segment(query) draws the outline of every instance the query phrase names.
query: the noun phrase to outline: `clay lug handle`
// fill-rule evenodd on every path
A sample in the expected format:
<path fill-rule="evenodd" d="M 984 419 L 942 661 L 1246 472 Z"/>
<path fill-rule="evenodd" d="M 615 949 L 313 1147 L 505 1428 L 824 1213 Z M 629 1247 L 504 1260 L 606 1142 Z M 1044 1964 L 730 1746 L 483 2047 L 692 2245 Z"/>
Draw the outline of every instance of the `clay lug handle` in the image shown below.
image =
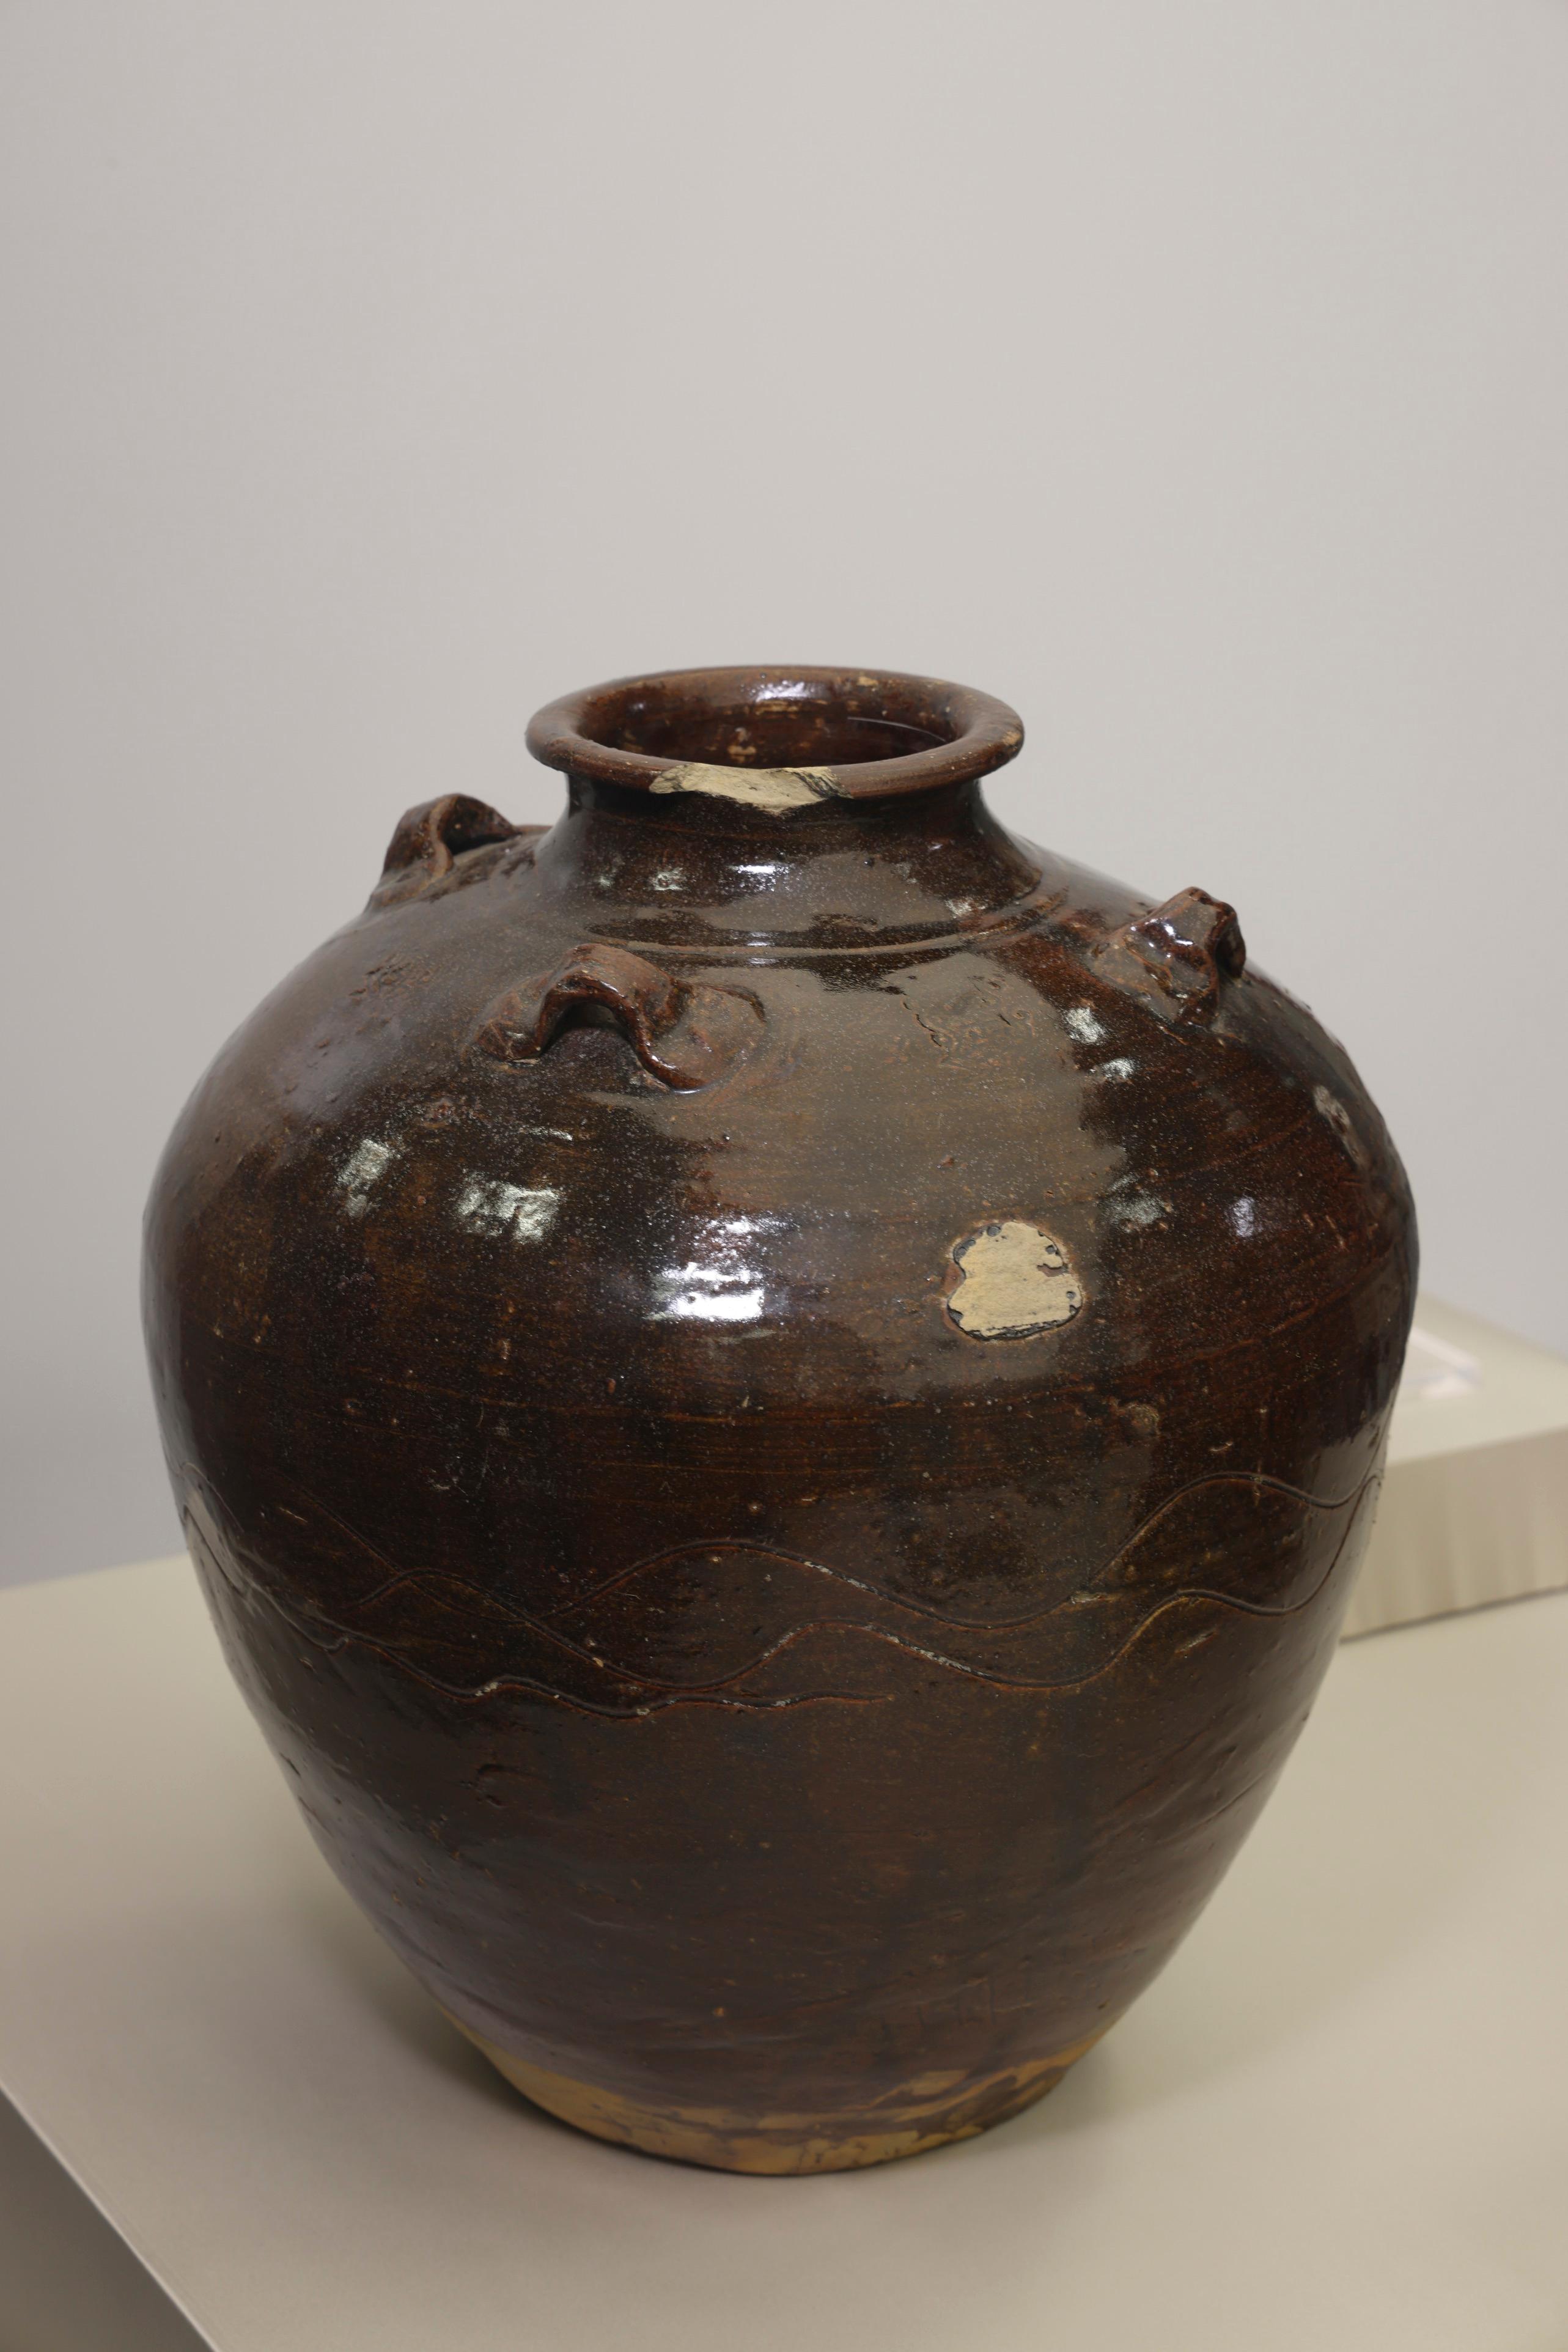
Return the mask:
<path fill-rule="evenodd" d="M 578 947 L 552 971 L 509 992 L 490 1009 L 478 1033 L 477 1045 L 487 1054 L 511 1063 L 535 1059 L 546 1054 L 565 1027 L 586 1025 L 582 1015 L 601 1008 L 601 1024 L 619 1029 L 646 1072 L 672 1087 L 693 1090 L 724 1075 L 752 1042 L 761 1017 L 751 1001 L 731 991 L 685 984 L 647 961 L 618 948 L 591 944 Z"/>
<path fill-rule="evenodd" d="M 522 833 L 538 829 L 515 826 L 490 805 L 466 795 L 453 793 L 407 810 L 396 827 L 386 855 L 382 874 L 369 904 L 381 908 L 418 895 L 451 871 L 456 858 L 471 849 L 515 839 Z"/>
<path fill-rule="evenodd" d="M 1093 959 L 1113 983 L 1141 998 L 1160 1018 L 1174 1024 L 1208 1023 L 1219 1008 L 1221 981 L 1239 979 L 1245 970 L 1246 948 L 1234 908 L 1197 888 L 1187 888 L 1111 934 Z"/>

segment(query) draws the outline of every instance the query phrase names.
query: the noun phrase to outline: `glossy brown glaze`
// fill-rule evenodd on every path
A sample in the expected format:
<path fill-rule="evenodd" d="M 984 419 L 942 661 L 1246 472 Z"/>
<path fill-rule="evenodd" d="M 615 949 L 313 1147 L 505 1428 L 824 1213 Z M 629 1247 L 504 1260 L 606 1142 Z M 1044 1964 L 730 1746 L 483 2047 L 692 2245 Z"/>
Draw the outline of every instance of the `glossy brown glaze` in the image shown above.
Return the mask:
<path fill-rule="evenodd" d="M 1022 740 L 1006 707 L 934 680 L 788 668 L 623 680 L 541 713 L 529 741 L 569 777 L 568 811 L 542 835 L 456 795 L 405 817 L 371 904 L 275 992 L 219 1057 L 173 1135 L 148 1213 L 147 1324 L 171 1465 L 225 1651 L 331 1864 L 434 1998 L 528 2094 L 593 2132 L 690 2160 L 769 2172 L 869 2163 L 980 2129 L 1041 2094 L 1146 1985 L 1197 1915 L 1263 1801 L 1323 1674 L 1368 1524 L 1412 1300 L 1415 1227 L 1403 1171 L 1347 1057 L 1300 1005 L 1249 968 L 1234 912 L 1196 888 L 1151 903 L 1009 836 L 986 812 L 977 780 Z"/>

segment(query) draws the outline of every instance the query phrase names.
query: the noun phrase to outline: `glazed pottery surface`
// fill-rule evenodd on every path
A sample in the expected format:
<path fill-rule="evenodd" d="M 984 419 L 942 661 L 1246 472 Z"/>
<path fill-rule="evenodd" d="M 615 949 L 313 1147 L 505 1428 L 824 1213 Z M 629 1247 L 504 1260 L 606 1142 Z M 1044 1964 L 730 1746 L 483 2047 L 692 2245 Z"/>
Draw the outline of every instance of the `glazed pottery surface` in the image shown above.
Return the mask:
<path fill-rule="evenodd" d="M 866 2164 L 979 2130 L 1046 2091 L 1145 1986 L 1191 1923 L 1264 1801 L 1324 1671 L 1368 1526 L 1412 1300 L 1416 1239 L 1404 1172 L 1347 1056 L 1301 1005 L 1250 968 L 1232 910 L 1191 887 L 1159 905 L 1012 838 L 987 813 L 978 781 L 1022 741 L 1005 706 L 927 678 L 789 667 L 673 674 L 590 690 L 539 714 L 529 744 L 569 778 L 567 813 L 544 833 L 455 794 L 409 814 L 368 907 L 280 986 L 224 1051 L 180 1119 L 149 1204 L 146 1302 L 153 1380 L 189 1538 L 229 1659 L 331 1864 L 434 1999 L 529 2096 L 595 2134 L 706 2164 L 775 2172 Z"/>

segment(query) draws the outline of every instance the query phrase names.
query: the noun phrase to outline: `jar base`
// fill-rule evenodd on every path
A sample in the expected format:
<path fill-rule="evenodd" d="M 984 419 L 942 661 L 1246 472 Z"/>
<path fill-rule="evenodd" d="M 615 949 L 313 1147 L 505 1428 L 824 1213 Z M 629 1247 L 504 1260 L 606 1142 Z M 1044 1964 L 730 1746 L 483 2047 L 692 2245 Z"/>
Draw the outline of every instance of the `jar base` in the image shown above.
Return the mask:
<path fill-rule="evenodd" d="M 758 2175 L 801 2175 L 868 2167 L 898 2159 L 972 2137 L 1021 2112 L 1049 2093 L 1106 2029 L 1103 2028 L 1065 2050 L 983 2077 L 946 2074 L 919 2076 L 881 2105 L 875 2116 L 745 2115 L 722 2109 L 653 2109 L 622 2095 L 545 2069 L 498 2047 L 454 2017 L 451 2021 L 530 2103 L 589 2135 L 664 2158 L 706 2168 Z"/>

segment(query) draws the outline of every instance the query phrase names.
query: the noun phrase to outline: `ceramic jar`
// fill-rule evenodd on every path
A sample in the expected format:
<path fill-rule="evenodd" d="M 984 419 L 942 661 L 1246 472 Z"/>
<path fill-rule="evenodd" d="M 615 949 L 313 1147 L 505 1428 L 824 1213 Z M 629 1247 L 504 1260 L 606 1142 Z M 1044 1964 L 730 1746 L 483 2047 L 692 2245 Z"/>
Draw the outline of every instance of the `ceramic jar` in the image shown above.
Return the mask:
<path fill-rule="evenodd" d="M 410 812 L 367 907 L 276 991 L 220 1055 L 177 1125 L 148 1209 L 147 1317 L 156 1394 L 192 1548 L 229 1660 L 330 1864 L 435 2000 L 529 2098 L 594 2134 L 701 2164 L 780 2173 L 867 2164 L 976 2132 L 1038 2098 L 1124 2011 L 1191 1924 L 1259 1811 L 1313 1699 L 1367 1532 L 1412 1301 L 1415 1227 L 1401 1165 L 1346 1055 L 1299 1003 L 1250 968 L 1232 909 L 1192 887 L 1158 904 L 1009 836 L 986 810 L 979 780 L 1019 750 L 1018 719 L 988 697 L 924 677 L 787 667 L 653 676 L 576 694 L 538 715 L 529 745 L 568 779 L 566 811 L 544 832 L 456 794 Z"/>

